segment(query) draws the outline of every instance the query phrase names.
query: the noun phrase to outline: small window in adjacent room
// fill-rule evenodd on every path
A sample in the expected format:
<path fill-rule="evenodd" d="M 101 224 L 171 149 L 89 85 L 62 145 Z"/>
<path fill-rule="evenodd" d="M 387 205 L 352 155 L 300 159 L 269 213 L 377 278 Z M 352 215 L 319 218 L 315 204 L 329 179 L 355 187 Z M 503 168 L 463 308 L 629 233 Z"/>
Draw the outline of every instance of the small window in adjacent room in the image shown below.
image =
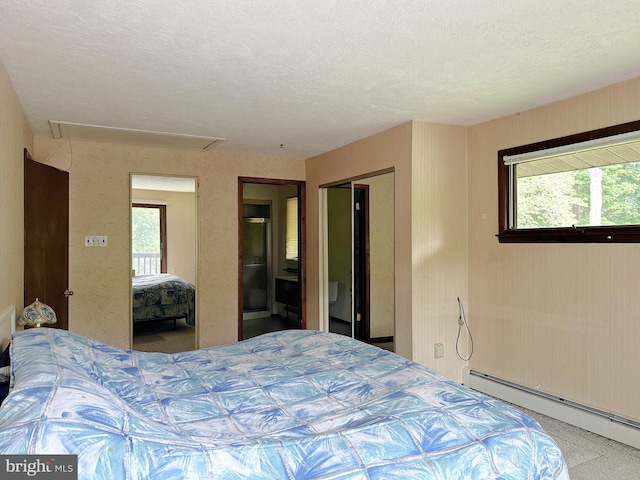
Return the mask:
<path fill-rule="evenodd" d="M 166 205 L 133 203 L 131 212 L 132 218 L 131 232 L 132 236 L 132 267 L 136 276 L 152 274 L 167 273 L 167 262 Z"/>
<path fill-rule="evenodd" d="M 287 199 L 286 210 L 286 260 L 293 261 L 298 261 L 298 197 L 291 197 Z"/>
<path fill-rule="evenodd" d="M 630 123 L 509 149 L 498 152 L 499 190 L 499 241 L 504 243 L 519 242 L 640 242 L 640 121 Z"/>

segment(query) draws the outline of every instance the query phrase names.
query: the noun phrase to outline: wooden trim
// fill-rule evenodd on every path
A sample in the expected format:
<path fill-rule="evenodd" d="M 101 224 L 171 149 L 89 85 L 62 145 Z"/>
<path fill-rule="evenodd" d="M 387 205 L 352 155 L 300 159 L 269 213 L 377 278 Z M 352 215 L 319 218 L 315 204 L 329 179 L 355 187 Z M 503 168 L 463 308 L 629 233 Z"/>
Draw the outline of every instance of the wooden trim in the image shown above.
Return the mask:
<path fill-rule="evenodd" d="M 243 278 L 243 247 L 244 243 L 243 226 L 243 188 L 245 181 L 242 177 L 238 177 L 238 188 L 237 197 L 238 210 L 237 214 L 238 234 L 238 266 L 237 301 L 238 319 L 237 323 L 238 327 L 237 336 L 238 340 L 243 340 L 243 318 L 244 308 L 243 301 L 244 297 Z"/>
<path fill-rule="evenodd" d="M 640 226 L 598 226 L 596 227 L 590 227 L 535 229 L 530 229 L 510 230 L 498 235 L 499 243 L 640 243 Z"/>
<path fill-rule="evenodd" d="M 300 236 L 298 244 L 299 252 L 299 274 L 300 296 L 301 329 L 306 329 L 306 250 L 306 186 L 305 182 L 296 182 L 299 199 L 298 205 L 299 213 L 299 218 L 298 227 L 300 232 Z"/>
<path fill-rule="evenodd" d="M 498 163 L 498 198 L 499 230 L 497 236 L 500 243 L 640 243 L 640 225 L 622 226 L 597 226 L 527 229 L 510 229 L 509 224 L 509 200 L 515 193 L 516 185 L 508 183 L 509 167 L 505 166 L 503 160 L 505 156 L 516 155 L 534 151 L 548 149 L 631 132 L 640 130 L 640 120 L 631 122 L 538 142 L 498 151 L 497 159 Z"/>
<path fill-rule="evenodd" d="M 166 210 L 167 210 L 166 205 L 160 205 L 160 228 L 161 250 L 161 273 L 167 273 L 168 265 L 168 248 Z"/>
<path fill-rule="evenodd" d="M 259 177 L 238 177 L 239 186 L 245 183 L 263 184 L 278 185 L 297 185 L 304 184 L 304 181 L 289 180 L 281 179 L 275 179 Z M 241 190 L 240 193 L 241 196 Z"/>
<path fill-rule="evenodd" d="M 364 245 L 364 290 L 364 317 L 363 340 L 369 343 L 370 339 L 370 277 L 370 226 L 370 186 L 367 184 L 354 184 L 353 188 L 361 191 L 363 195 L 364 211 L 363 225 Z"/>
<path fill-rule="evenodd" d="M 384 175 L 388 173 L 395 173 L 395 167 L 390 167 L 378 170 L 353 176 L 346 179 L 331 182 L 319 185 L 319 189 L 338 187 L 350 188 L 352 182 L 355 182 L 359 180 L 365 180 L 374 177 Z"/>

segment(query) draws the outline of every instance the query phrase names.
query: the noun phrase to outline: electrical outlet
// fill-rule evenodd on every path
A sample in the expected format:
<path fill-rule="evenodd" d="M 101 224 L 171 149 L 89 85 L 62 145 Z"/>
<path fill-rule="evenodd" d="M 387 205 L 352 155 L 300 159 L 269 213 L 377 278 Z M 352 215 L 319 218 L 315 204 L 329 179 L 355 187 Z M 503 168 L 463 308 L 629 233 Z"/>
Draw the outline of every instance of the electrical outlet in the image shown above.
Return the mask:
<path fill-rule="evenodd" d="M 88 247 L 99 246 L 106 247 L 108 244 L 108 237 L 106 236 L 85 236 L 85 238 L 84 245 Z"/>
<path fill-rule="evenodd" d="M 444 355 L 444 345 L 441 343 L 437 343 L 435 344 L 434 345 L 434 358 L 442 358 Z"/>

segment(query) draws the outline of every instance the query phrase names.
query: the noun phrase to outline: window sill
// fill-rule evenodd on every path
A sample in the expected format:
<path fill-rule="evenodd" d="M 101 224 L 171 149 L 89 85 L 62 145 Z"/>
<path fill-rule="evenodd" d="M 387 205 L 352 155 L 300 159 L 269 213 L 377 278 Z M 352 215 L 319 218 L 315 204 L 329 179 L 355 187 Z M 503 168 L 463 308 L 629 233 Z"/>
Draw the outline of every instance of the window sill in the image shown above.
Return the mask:
<path fill-rule="evenodd" d="M 496 235 L 500 243 L 640 243 L 640 226 L 617 226 L 613 227 L 590 227 L 535 229 L 507 230 Z"/>

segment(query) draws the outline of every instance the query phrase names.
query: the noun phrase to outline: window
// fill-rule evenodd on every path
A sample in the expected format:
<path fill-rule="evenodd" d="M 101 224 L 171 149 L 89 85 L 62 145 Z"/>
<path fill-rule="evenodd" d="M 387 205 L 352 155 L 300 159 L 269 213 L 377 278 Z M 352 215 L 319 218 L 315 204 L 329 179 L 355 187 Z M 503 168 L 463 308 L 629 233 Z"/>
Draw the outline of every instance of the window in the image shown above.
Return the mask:
<path fill-rule="evenodd" d="M 166 239 L 166 205 L 132 204 L 132 268 L 136 275 L 166 273 L 167 244 Z"/>
<path fill-rule="evenodd" d="M 286 260 L 294 261 L 298 261 L 298 197 L 291 197 L 287 199 L 286 208 Z"/>
<path fill-rule="evenodd" d="M 499 242 L 640 242 L 640 121 L 629 123 L 509 149 L 498 152 L 499 192 Z"/>

